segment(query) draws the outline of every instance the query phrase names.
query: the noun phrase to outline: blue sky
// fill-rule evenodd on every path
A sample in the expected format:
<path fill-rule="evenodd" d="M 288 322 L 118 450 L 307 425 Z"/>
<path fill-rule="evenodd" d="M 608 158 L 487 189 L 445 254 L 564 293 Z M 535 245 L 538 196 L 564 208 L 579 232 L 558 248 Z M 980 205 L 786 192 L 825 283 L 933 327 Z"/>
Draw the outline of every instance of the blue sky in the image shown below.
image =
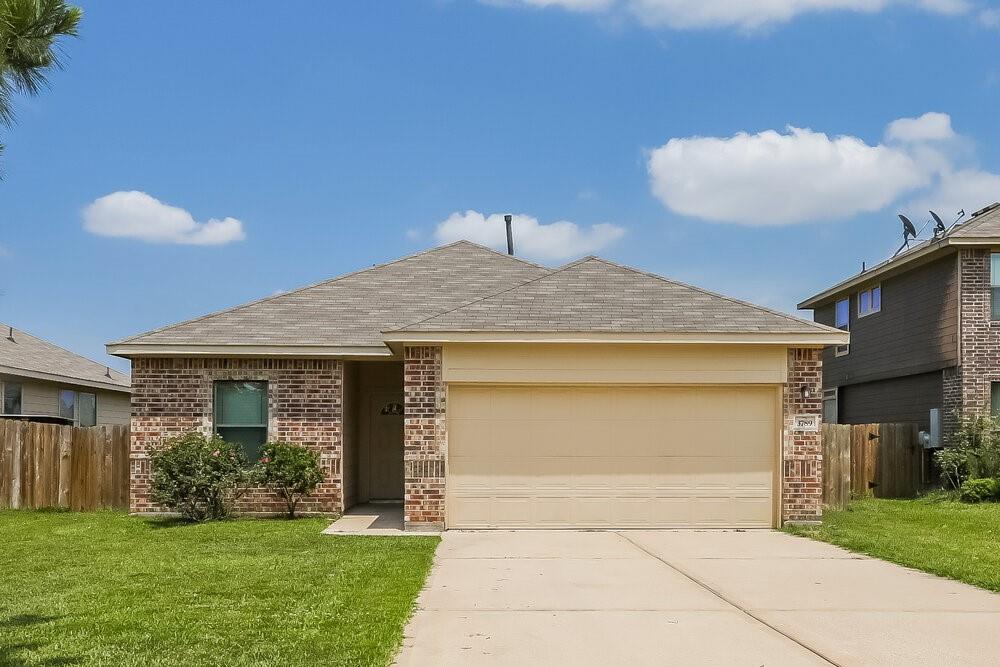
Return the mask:
<path fill-rule="evenodd" d="M 773 307 L 791 310 L 800 299 L 892 252 L 900 239 L 895 212 L 910 211 L 921 224 L 932 205 L 950 220 L 956 210 L 1000 199 L 1000 14 L 993 3 L 970 0 L 777 0 L 766 15 L 747 2 L 675 0 L 408 0 L 397 2 L 275 3 L 86 3 L 80 38 L 66 43 L 67 65 L 41 97 L 17 100 L 18 125 L 5 133 L 4 178 L 0 185 L 0 319 L 122 369 L 128 363 L 103 356 L 105 342 L 408 254 L 460 235 L 493 242 L 500 230 L 497 213 L 517 212 L 519 250 L 552 265 L 592 253 Z"/>

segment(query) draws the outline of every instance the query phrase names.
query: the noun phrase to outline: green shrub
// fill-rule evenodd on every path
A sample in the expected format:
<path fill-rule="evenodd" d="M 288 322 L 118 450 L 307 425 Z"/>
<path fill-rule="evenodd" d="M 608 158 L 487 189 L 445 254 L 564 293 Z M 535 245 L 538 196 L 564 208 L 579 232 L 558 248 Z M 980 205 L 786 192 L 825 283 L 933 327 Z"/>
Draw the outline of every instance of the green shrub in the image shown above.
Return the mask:
<path fill-rule="evenodd" d="M 1000 499 L 1000 480 L 989 478 L 977 478 L 966 480 L 961 487 L 960 496 L 963 501 L 971 503 L 975 503 L 991 501 Z"/>
<path fill-rule="evenodd" d="M 151 496 L 154 501 L 181 514 L 186 519 L 199 522 L 209 519 L 223 519 L 231 516 L 236 501 L 255 480 L 255 471 L 249 467 L 239 446 L 228 443 L 217 435 L 209 436 L 193 432 L 182 436 L 165 440 L 160 445 L 153 448 L 151 456 L 152 467 Z"/>
<path fill-rule="evenodd" d="M 959 489 L 966 479 L 993 478 L 1000 478 L 1000 421 L 989 415 L 975 415 L 962 420 L 959 428 L 948 439 L 946 447 L 935 453 L 935 458 L 943 484 L 946 488 Z"/>
<path fill-rule="evenodd" d="M 266 444 L 260 459 L 262 482 L 270 487 L 286 502 L 289 518 L 294 518 L 297 504 L 304 497 L 311 495 L 324 478 L 317 453 L 303 446 L 284 442 L 275 442 Z"/>

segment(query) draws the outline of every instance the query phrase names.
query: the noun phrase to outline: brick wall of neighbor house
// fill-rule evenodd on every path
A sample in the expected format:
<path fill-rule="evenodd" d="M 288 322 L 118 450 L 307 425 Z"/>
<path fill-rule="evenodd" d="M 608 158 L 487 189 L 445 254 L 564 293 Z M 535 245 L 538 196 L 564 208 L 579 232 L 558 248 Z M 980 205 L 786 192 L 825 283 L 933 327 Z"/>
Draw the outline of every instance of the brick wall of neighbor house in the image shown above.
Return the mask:
<path fill-rule="evenodd" d="M 1000 322 L 994 323 L 991 318 L 990 259 L 990 250 L 970 249 L 960 251 L 961 311 L 961 338 L 959 383 L 961 387 L 960 402 L 952 401 L 952 413 L 957 406 L 963 416 L 990 411 L 990 384 L 1000 380 Z"/>
<path fill-rule="evenodd" d="M 781 509 L 783 521 L 799 522 L 820 520 L 822 513 L 822 445 L 820 432 L 795 431 L 793 427 L 794 415 L 822 415 L 822 372 L 821 349 L 790 349 L 788 353 L 788 378 L 783 390 L 784 437 L 783 441 L 782 472 L 783 476 Z M 803 398 L 803 387 L 808 387 L 810 396 Z"/>
<path fill-rule="evenodd" d="M 404 348 L 404 383 L 405 405 L 404 436 L 404 495 L 405 525 L 407 529 L 443 529 L 445 517 L 445 465 L 447 454 L 445 412 L 446 394 L 442 376 L 442 349 L 438 346 L 409 346 Z"/>
<path fill-rule="evenodd" d="M 308 445 L 319 453 L 326 477 L 315 495 L 299 504 L 302 512 L 342 512 L 343 362 L 336 360 L 188 358 L 134 358 L 132 362 L 132 406 L 130 472 L 130 508 L 132 512 L 154 512 L 159 510 L 149 499 L 149 447 L 165 438 L 194 431 L 210 434 L 213 426 L 213 382 L 217 380 L 268 381 L 268 438 Z M 263 489 L 255 489 L 242 498 L 238 507 L 242 512 L 284 512 L 284 504 L 273 494 Z"/>

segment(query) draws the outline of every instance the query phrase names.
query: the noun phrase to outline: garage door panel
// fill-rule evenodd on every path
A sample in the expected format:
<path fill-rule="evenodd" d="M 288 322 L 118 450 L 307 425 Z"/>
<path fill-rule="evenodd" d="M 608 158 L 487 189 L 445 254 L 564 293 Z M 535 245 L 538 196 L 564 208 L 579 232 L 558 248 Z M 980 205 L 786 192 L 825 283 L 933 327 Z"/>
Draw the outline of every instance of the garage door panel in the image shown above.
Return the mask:
<path fill-rule="evenodd" d="M 774 389 L 765 387 L 706 388 L 632 387 L 511 387 L 453 386 L 449 388 L 448 428 L 449 452 L 446 501 L 448 526 L 475 528 L 502 527 L 762 527 L 771 526 L 777 440 Z"/>
<path fill-rule="evenodd" d="M 525 457 L 533 455 L 532 431 L 529 423 L 521 420 L 504 419 L 500 420 L 494 419 L 489 424 L 490 433 L 489 442 L 490 448 L 488 455 L 492 456 L 499 454 L 515 457 Z"/>

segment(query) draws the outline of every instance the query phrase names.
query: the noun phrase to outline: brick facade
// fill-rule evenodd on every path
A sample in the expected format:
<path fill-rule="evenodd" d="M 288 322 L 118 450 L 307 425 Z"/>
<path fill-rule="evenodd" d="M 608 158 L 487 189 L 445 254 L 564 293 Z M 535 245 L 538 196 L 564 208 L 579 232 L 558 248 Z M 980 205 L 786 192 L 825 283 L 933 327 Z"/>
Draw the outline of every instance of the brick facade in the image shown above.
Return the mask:
<path fill-rule="evenodd" d="M 792 419 L 797 415 L 822 415 L 822 372 L 821 349 L 789 349 L 788 354 L 788 377 L 783 389 L 783 428 L 781 522 L 808 522 L 820 520 L 822 515 L 822 440 L 820 431 L 795 431 Z"/>
<path fill-rule="evenodd" d="M 959 259 L 961 296 L 960 341 L 960 372 L 961 400 L 959 408 L 961 414 L 966 416 L 989 411 L 990 405 L 991 383 L 1000 381 L 1000 322 L 993 322 L 991 314 L 991 277 L 990 272 L 991 250 L 969 249 L 960 251 Z"/>
<path fill-rule="evenodd" d="M 446 392 L 442 376 L 442 349 L 438 346 L 406 346 L 404 350 L 404 384 L 405 406 L 404 435 L 404 514 L 406 529 L 440 529 L 444 527 L 445 513 L 445 470 L 447 454 L 446 424 L 445 420 Z"/>
<path fill-rule="evenodd" d="M 165 438 L 195 431 L 210 434 L 213 427 L 213 383 L 217 380 L 268 381 L 268 438 L 308 445 L 319 453 L 326 478 L 315 494 L 299 504 L 303 513 L 342 512 L 343 380 L 343 362 L 336 360 L 191 358 L 139 358 L 132 359 L 132 411 L 130 467 L 130 508 L 132 512 L 154 512 L 159 510 L 149 499 L 149 446 Z M 240 500 L 238 510 L 247 512 L 276 513 L 285 511 L 283 501 L 265 489 L 254 489 Z"/>

